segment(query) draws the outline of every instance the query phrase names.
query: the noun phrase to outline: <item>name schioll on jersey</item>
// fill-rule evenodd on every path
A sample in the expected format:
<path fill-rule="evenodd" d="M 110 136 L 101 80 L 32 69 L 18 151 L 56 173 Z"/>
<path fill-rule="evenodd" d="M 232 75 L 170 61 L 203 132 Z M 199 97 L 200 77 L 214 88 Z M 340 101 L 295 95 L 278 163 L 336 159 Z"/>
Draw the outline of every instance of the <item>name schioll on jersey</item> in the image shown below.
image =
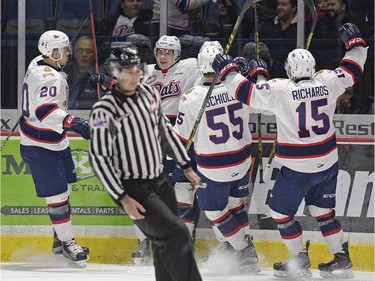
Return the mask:
<path fill-rule="evenodd" d="M 292 96 L 294 100 L 309 99 L 313 98 L 318 97 L 329 95 L 329 91 L 327 87 L 325 86 L 316 86 L 318 87 L 302 88 L 304 89 L 293 90 L 292 92 Z"/>

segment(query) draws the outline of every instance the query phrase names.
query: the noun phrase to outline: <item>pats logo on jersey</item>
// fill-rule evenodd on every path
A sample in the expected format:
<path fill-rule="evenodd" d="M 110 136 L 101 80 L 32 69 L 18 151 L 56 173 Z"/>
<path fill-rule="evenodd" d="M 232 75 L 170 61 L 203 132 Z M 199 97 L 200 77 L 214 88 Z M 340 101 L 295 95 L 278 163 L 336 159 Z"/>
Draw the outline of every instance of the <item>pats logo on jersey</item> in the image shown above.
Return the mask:
<path fill-rule="evenodd" d="M 179 97 L 182 93 L 180 85 L 180 81 L 178 81 L 172 80 L 171 82 L 166 85 L 165 85 L 162 83 L 155 83 L 154 86 L 157 90 L 158 91 L 162 101 L 166 99 L 177 97 Z"/>

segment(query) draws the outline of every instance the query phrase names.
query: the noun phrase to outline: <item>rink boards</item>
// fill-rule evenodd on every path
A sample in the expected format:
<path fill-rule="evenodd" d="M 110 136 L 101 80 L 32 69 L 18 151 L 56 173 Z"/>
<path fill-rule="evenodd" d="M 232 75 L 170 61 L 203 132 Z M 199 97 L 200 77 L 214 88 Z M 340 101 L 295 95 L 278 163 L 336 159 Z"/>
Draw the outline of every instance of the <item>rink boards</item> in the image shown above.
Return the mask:
<path fill-rule="evenodd" d="M 337 115 L 334 119 L 339 147 L 339 157 L 340 171 L 338 180 L 336 213 L 343 226 L 345 234 L 351 245 L 351 254 L 356 270 L 374 271 L 374 194 L 373 190 L 374 174 L 374 121 L 372 115 Z M 78 182 L 73 185 L 73 192 L 71 201 L 73 217 L 72 221 L 80 241 L 90 248 L 92 262 L 130 263 L 130 254 L 136 247 L 131 220 L 113 202 L 98 179 L 94 175 L 88 159 L 88 142 L 76 136 L 71 136 L 71 146 L 77 170 Z M 52 241 L 50 223 L 44 200 L 36 198 L 32 179 L 28 168 L 22 160 L 19 151 L 19 139 L 17 131 L 6 144 L 2 152 L 1 205 L 2 248 L 1 253 L 2 261 L 20 261 L 40 251 L 49 253 Z M 274 262 L 286 257 L 286 252 L 272 220 L 259 220 L 260 217 L 268 212 L 267 202 L 279 165 L 273 161 L 266 184 L 259 184 L 258 166 L 256 162 L 253 171 L 253 187 L 249 207 L 249 215 L 257 248 L 263 258 L 262 262 L 267 268 Z M 332 258 L 324 243 L 315 221 L 304 213 L 304 207 L 302 203 L 297 216 L 305 232 L 305 239 L 312 240 L 311 251 L 313 266 Z M 204 260 L 216 242 L 206 218 L 202 214 L 198 230 L 197 255 Z M 273 117 L 262 117 L 263 141 L 263 165 L 265 166 L 276 130 L 276 126 Z M 2 110 L 2 143 L 9 129 L 13 127 L 17 119 L 17 112 L 10 110 Z M 254 150 L 257 146 L 257 125 L 255 117 L 249 125 L 254 135 Z M 78 112 L 77 116 L 87 117 L 87 113 Z"/>

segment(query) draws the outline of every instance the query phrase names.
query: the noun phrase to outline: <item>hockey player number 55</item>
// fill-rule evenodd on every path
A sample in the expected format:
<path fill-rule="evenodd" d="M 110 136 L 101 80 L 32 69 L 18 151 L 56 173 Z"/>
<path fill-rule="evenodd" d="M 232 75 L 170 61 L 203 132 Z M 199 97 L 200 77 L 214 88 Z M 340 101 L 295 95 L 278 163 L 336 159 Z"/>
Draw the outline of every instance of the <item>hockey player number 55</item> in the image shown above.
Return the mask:
<path fill-rule="evenodd" d="M 329 117 L 326 113 L 319 113 L 319 107 L 326 106 L 328 102 L 326 98 L 323 99 L 316 100 L 310 101 L 311 107 L 311 116 L 313 120 L 318 121 L 322 121 L 322 127 L 316 126 L 318 125 L 311 126 L 311 130 L 317 135 L 327 134 L 330 126 Z M 296 111 L 298 114 L 299 125 L 299 129 L 298 133 L 300 138 L 310 137 L 310 131 L 305 127 L 307 126 L 306 121 L 306 102 L 301 102 L 299 106 L 297 107 Z"/>

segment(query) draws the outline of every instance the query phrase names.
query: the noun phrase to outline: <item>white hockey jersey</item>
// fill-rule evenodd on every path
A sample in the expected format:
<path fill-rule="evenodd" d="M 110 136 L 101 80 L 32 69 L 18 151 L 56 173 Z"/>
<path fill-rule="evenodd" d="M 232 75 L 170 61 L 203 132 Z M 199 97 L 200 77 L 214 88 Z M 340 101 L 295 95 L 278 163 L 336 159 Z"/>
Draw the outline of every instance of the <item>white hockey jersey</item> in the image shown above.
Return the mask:
<path fill-rule="evenodd" d="M 148 65 L 148 77 L 145 79 L 146 83 L 156 88 L 160 95 L 161 99 L 161 104 L 164 114 L 171 119 L 175 119 L 177 115 L 179 99 L 183 93 L 193 87 L 196 79 L 200 77 L 200 72 L 197 65 L 197 60 L 193 57 L 188 59 L 181 60 L 167 70 L 162 71 L 156 64 Z"/>
<path fill-rule="evenodd" d="M 331 167 L 338 159 L 336 139 L 333 118 L 336 105 L 336 99 L 344 92 L 347 87 L 352 86 L 361 75 L 367 55 L 367 48 L 357 47 L 347 52 L 339 67 L 334 70 L 323 70 L 316 72 L 312 79 L 294 81 L 287 79 L 277 79 L 258 81 L 257 84 L 252 83 L 236 72 L 229 73 L 226 78 L 224 84 L 227 88 L 229 93 L 239 100 L 255 108 L 271 111 L 276 115 L 277 127 L 277 144 L 275 160 L 289 168 L 300 172 L 313 173 L 325 170 Z"/>
<path fill-rule="evenodd" d="M 20 141 L 22 145 L 33 146 L 37 146 L 56 151 L 62 150 L 70 146 L 63 127 L 63 120 L 67 115 L 66 110 L 68 101 L 69 89 L 65 75 L 62 71 L 43 63 L 41 56 L 37 56 L 29 65 L 24 79 L 21 103 L 22 115 L 20 122 Z"/>
<path fill-rule="evenodd" d="M 249 170 L 251 163 L 251 150 L 252 136 L 248 125 L 250 116 L 250 107 L 239 102 L 229 95 L 223 84 L 217 84 L 214 89 L 207 105 L 194 139 L 194 146 L 196 157 L 197 169 L 208 178 L 220 182 L 234 181 L 242 178 Z M 206 83 L 202 85 L 198 85 L 184 94 L 181 98 L 179 105 L 179 112 L 174 129 L 177 134 L 183 141 L 187 142 L 210 85 Z"/>

